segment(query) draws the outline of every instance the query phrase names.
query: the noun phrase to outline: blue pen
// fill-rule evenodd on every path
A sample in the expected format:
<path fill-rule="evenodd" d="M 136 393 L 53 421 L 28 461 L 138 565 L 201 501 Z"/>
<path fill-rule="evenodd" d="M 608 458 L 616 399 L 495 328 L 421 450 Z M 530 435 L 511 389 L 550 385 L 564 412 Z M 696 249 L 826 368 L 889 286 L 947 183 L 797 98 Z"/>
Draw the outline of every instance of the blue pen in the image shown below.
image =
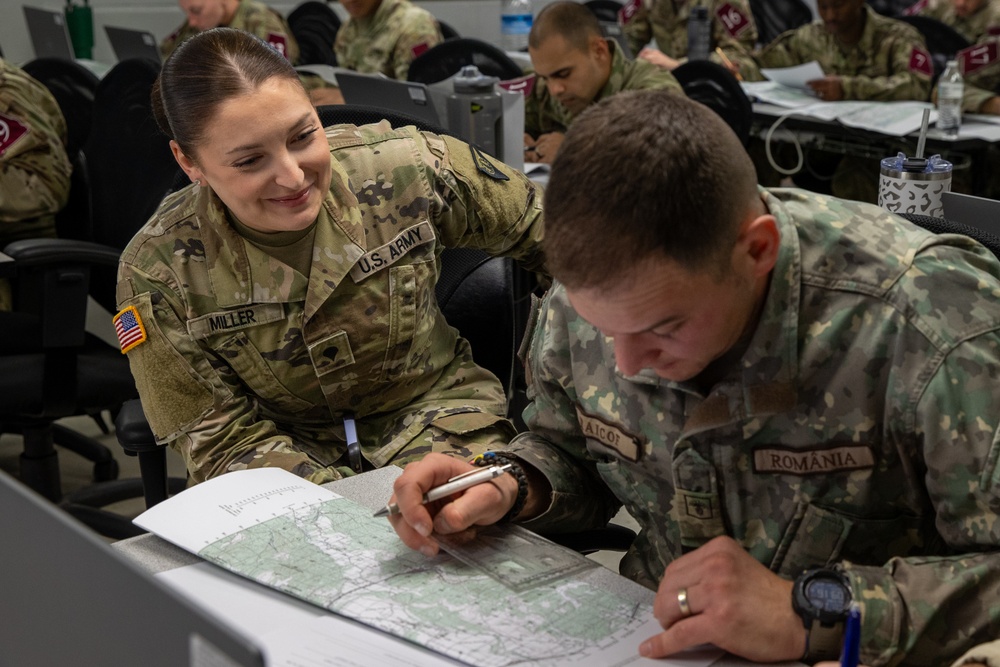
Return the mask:
<path fill-rule="evenodd" d="M 861 630 L 861 614 L 859 605 L 853 601 L 850 606 L 849 612 L 845 627 L 845 633 L 840 664 L 843 667 L 858 667 L 859 661 Z"/>

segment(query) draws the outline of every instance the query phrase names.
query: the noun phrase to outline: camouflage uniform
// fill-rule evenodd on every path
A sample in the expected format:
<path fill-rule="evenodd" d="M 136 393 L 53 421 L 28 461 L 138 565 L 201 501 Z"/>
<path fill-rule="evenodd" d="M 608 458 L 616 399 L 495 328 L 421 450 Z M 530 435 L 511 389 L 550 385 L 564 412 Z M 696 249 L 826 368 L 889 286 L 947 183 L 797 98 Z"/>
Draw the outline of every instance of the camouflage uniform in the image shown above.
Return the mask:
<path fill-rule="evenodd" d="M 953 28 L 971 43 L 976 43 L 989 36 L 1000 35 L 1000 0 L 985 0 L 978 10 L 968 17 L 961 17 L 956 14 L 953 0 L 920 0 L 903 12 L 907 16 L 921 15 L 935 19 Z"/>
<path fill-rule="evenodd" d="M 755 56 L 760 67 L 789 67 L 816 60 L 826 74 L 840 76 L 845 100 L 928 100 L 930 91 L 932 65 L 923 38 L 916 29 L 900 21 L 881 16 L 865 5 L 866 16 L 864 29 L 858 44 L 846 48 L 818 21 L 784 33 Z"/>
<path fill-rule="evenodd" d="M 987 100 L 1000 94 L 1000 38 L 995 37 L 958 52 L 957 57 L 966 84 L 963 97 L 963 111 L 969 113 L 976 113 Z"/>
<path fill-rule="evenodd" d="M 620 92 L 630 90 L 671 89 L 683 94 L 680 85 L 671 73 L 643 60 L 631 61 L 624 54 L 618 43 L 613 40 L 607 40 L 612 56 L 611 68 L 608 80 L 593 101 L 594 103 Z M 534 137 L 551 132 L 566 132 L 575 115 L 571 113 L 554 97 L 549 94 L 544 80 L 535 76 L 532 91 L 526 98 L 525 111 L 525 132 Z"/>
<path fill-rule="evenodd" d="M 70 186 L 71 164 L 65 149 L 67 134 L 66 123 L 56 101 L 46 87 L 19 68 L 0 58 L 0 251 L 9 243 L 24 238 L 55 236 L 55 215 L 67 202 Z M 0 310 L 10 309 L 9 284 L 0 280 Z"/>
<path fill-rule="evenodd" d="M 688 20 L 693 7 L 706 6 L 711 20 L 711 50 L 718 46 L 732 63 L 739 66 L 742 72 L 745 66 L 753 69 L 752 53 L 758 38 L 758 34 L 748 0 L 631 0 L 619 13 L 619 20 L 632 52 L 636 54 L 654 38 L 658 49 L 672 58 L 684 61 L 688 52 Z M 720 64 L 724 64 L 718 54 L 711 52 L 710 59 Z"/>
<path fill-rule="evenodd" d="M 468 146 L 455 139 L 419 134 L 411 128 L 394 130 L 385 125 L 329 128 L 333 173 L 330 192 L 316 222 L 308 278 L 246 240 L 228 223 L 225 207 L 209 188 L 190 186 L 170 197 L 123 252 L 117 298 L 121 307 L 135 306 L 148 339 L 127 351 L 145 412 L 158 441 L 166 441 L 182 453 L 195 482 L 237 469 L 271 466 L 284 468 L 321 484 L 348 473 L 343 417 L 354 414 L 365 460 L 377 467 L 414 459 L 433 449 L 467 456 L 509 439 L 514 429 L 503 417 L 506 399 L 496 378 L 473 363 L 468 344 L 446 323 L 433 295 L 443 247 L 468 246 L 518 257 L 530 267 L 540 266 L 541 202 L 534 186 L 521 174 L 481 157 L 477 164 Z"/>
<path fill-rule="evenodd" d="M 253 34 L 267 42 L 294 64 L 298 64 L 299 54 L 299 47 L 286 21 L 279 12 L 256 0 L 241 0 L 236 12 L 227 27 L 241 30 Z M 179 28 L 169 35 L 161 42 L 160 49 L 164 58 L 168 57 L 178 45 L 199 32 L 185 21 Z"/>
<path fill-rule="evenodd" d="M 624 504 L 642 530 L 621 564 L 622 573 L 654 589 L 670 561 L 720 535 L 729 535 L 777 575 L 790 580 L 810 565 L 843 563 L 863 612 L 862 659 L 867 664 L 944 665 L 970 647 L 1000 635 L 1000 472 L 998 436 L 1000 389 L 994 370 L 1000 367 L 1000 265 L 989 251 L 963 236 L 935 236 L 872 206 L 797 190 L 761 191 L 781 233 L 780 251 L 757 327 L 741 356 L 706 394 L 693 383 L 670 383 L 647 370 L 627 379 L 616 371 L 613 343 L 574 312 L 561 285 L 550 290 L 530 345 L 528 432 L 518 436 L 508 449 L 540 470 L 552 485 L 552 503 L 545 513 L 523 525 L 535 530 L 577 530 L 603 525 Z"/>
<path fill-rule="evenodd" d="M 372 16 L 359 20 L 352 18 L 342 25 L 337 34 L 334 47 L 339 66 L 365 73 L 380 73 L 397 80 L 406 80 L 410 64 L 414 58 L 443 41 L 437 22 L 427 10 L 416 6 L 405 0 L 383 0 Z"/>
<path fill-rule="evenodd" d="M 1000 667 L 1000 640 L 976 647 L 970 650 L 952 665 L 952 667 L 959 667 L 969 663 L 982 664 L 988 667 Z"/>

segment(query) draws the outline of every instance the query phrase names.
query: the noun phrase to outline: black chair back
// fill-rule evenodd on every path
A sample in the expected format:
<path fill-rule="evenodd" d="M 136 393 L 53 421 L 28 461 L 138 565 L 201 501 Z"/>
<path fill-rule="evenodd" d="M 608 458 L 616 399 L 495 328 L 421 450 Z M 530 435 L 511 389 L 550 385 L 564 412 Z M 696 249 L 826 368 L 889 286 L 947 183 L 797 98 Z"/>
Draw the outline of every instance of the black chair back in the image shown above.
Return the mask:
<path fill-rule="evenodd" d="M 948 219 L 909 213 L 898 213 L 899 216 L 927 230 L 937 234 L 961 234 L 976 240 L 1000 258 L 1000 237 L 985 230 Z"/>
<path fill-rule="evenodd" d="M 923 35 L 932 59 L 933 71 L 933 81 L 936 81 L 944 70 L 948 60 L 954 59 L 957 52 L 971 45 L 969 41 L 950 26 L 933 18 L 924 16 L 899 16 L 898 20 L 905 22 L 913 26 Z"/>
<path fill-rule="evenodd" d="M 583 4 L 595 15 L 606 37 L 617 42 L 627 57 L 632 57 L 631 48 L 619 22 L 618 14 L 624 5 L 617 0 L 586 0 Z"/>
<path fill-rule="evenodd" d="M 811 9 L 801 0 L 750 0 L 750 7 L 758 32 L 758 42 L 763 45 L 767 45 L 783 33 L 811 22 L 813 18 Z"/>
<path fill-rule="evenodd" d="M 460 38 L 461 36 L 455 28 L 449 24 L 439 19 L 436 19 L 443 38 L 445 40 Z"/>
<path fill-rule="evenodd" d="M 893 18 L 898 18 L 902 16 L 906 10 L 914 4 L 916 0 L 867 0 L 868 5 L 879 14 Z"/>
<path fill-rule="evenodd" d="M 733 74 L 724 67 L 708 60 L 687 61 L 672 72 L 688 97 L 709 107 L 725 120 L 737 135 L 745 147 L 749 143 L 752 120 L 752 105 Z"/>
<path fill-rule="evenodd" d="M 287 18 L 288 25 L 299 46 L 300 55 L 298 64 L 320 64 L 336 66 L 337 60 L 333 48 L 336 36 L 341 24 L 340 18 L 328 4 L 315 0 L 306 0 L 293 9 Z"/>
<path fill-rule="evenodd" d="M 362 125 L 376 123 L 386 119 L 393 127 L 400 127 L 412 125 L 423 131 L 433 132 L 437 134 L 458 137 L 454 133 L 421 119 L 399 112 L 379 107 L 343 104 L 345 105 L 325 105 L 316 108 L 321 122 L 324 127 L 337 124 L 347 124 Z"/>
<path fill-rule="evenodd" d="M 427 84 L 437 83 L 459 72 L 465 65 L 476 65 L 483 75 L 499 77 L 503 81 L 523 76 L 522 68 L 501 49 L 487 42 L 472 38 L 456 38 L 448 40 L 429 49 L 411 62 L 407 79 L 411 81 Z"/>
<path fill-rule="evenodd" d="M 68 133 L 67 152 L 72 160 L 78 151 L 82 148 L 91 128 L 92 122 L 94 100 L 99 81 L 96 75 L 85 67 L 74 61 L 52 58 L 38 58 L 25 64 L 22 69 L 45 86 L 55 98 L 66 121 Z"/>

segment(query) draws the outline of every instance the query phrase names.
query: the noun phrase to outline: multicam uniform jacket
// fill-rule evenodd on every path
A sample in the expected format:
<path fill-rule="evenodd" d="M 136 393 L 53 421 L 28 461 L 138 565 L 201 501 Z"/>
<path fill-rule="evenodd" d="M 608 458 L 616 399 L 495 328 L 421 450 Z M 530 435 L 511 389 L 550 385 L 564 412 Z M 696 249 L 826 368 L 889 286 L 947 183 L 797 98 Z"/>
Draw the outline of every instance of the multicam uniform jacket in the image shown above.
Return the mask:
<path fill-rule="evenodd" d="M 299 61 L 299 47 L 286 21 L 280 14 L 263 3 L 256 0 L 241 0 L 236 12 L 227 27 L 245 31 L 255 35 L 269 44 L 294 64 Z M 199 32 L 185 21 L 179 28 L 165 38 L 160 45 L 161 54 L 165 60 L 177 46 Z"/>
<path fill-rule="evenodd" d="M 971 43 L 976 43 L 990 36 L 1000 36 L 1000 3 L 996 0 L 985 0 L 981 6 L 973 13 L 966 17 L 961 17 L 956 13 L 953 0 L 920 0 L 903 12 L 907 16 L 919 15 L 933 18 L 953 28 Z"/>
<path fill-rule="evenodd" d="M 343 24 L 337 34 L 334 49 L 339 66 L 365 73 L 380 73 L 397 80 L 406 80 L 410 64 L 414 58 L 443 41 L 437 22 L 427 10 L 416 6 L 405 0 L 383 0 L 372 16 L 360 20 L 352 18 Z"/>
<path fill-rule="evenodd" d="M 983 103 L 993 97 L 1000 95 L 1000 37 L 991 37 L 983 42 L 972 46 L 959 52 L 956 57 L 966 83 L 963 98 L 963 111 L 971 113 L 978 112 Z"/>
<path fill-rule="evenodd" d="M 604 524 L 623 502 L 642 530 L 621 564 L 622 574 L 654 588 L 671 560 L 719 535 L 729 535 L 776 574 L 791 580 L 808 566 L 843 563 L 863 612 L 862 661 L 869 665 L 943 665 L 972 646 L 1000 636 L 1000 444 L 997 433 L 1000 422 L 1000 264 L 989 251 L 963 236 L 934 236 L 873 206 L 795 190 L 761 191 L 766 206 L 777 219 L 781 237 L 780 251 L 758 325 L 741 359 L 705 394 L 692 384 L 664 381 L 648 371 L 625 378 L 615 368 L 613 342 L 576 315 L 559 284 L 549 291 L 530 345 L 528 432 L 518 436 L 507 449 L 542 472 L 552 485 L 552 501 L 546 512 L 523 525 L 535 530 L 578 530 Z"/>
<path fill-rule="evenodd" d="M 820 20 L 785 33 L 756 55 L 756 59 L 760 67 L 787 67 L 817 60 L 826 74 L 840 76 L 845 100 L 928 100 L 933 67 L 922 36 L 916 29 L 902 22 L 882 16 L 866 6 L 865 26 L 860 41 L 852 47 L 843 47 Z"/>
<path fill-rule="evenodd" d="M 671 73 L 643 60 L 632 61 L 626 57 L 618 43 L 613 40 L 607 40 L 612 56 L 611 71 L 607 82 L 592 102 L 595 103 L 622 91 L 631 90 L 671 89 L 683 94 L 680 84 Z M 533 81 L 533 87 L 530 94 L 526 97 L 525 110 L 525 132 L 533 137 L 550 132 L 566 132 L 574 117 L 556 98 L 549 94 L 545 81 L 536 76 Z"/>
<path fill-rule="evenodd" d="M 376 467 L 413 459 L 433 449 L 468 456 L 510 439 L 512 428 L 503 418 L 506 397 L 495 377 L 474 364 L 468 345 L 444 319 L 434 295 L 443 247 L 468 246 L 517 257 L 530 267 L 540 266 L 541 196 L 523 175 L 472 151 L 461 141 L 383 125 L 328 128 L 333 176 L 330 190 L 316 222 L 310 275 L 303 275 L 244 239 L 228 223 L 224 204 L 206 187 L 191 186 L 168 198 L 126 249 L 120 265 L 118 295 L 125 326 L 140 319 L 146 336 L 127 351 L 145 411 L 156 437 L 180 450 L 195 481 L 246 467 L 279 466 L 320 483 L 341 477 L 346 466 L 344 416 L 354 416 L 364 458 Z"/>

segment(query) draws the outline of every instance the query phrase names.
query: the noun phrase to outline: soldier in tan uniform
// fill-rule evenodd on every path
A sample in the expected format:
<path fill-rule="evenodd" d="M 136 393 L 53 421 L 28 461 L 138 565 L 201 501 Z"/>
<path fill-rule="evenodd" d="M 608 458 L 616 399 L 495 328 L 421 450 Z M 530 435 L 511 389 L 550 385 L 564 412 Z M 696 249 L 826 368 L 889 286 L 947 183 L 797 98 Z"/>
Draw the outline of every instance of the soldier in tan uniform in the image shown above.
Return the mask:
<path fill-rule="evenodd" d="M 341 0 L 351 18 L 342 25 L 337 34 L 334 48 L 339 66 L 365 73 L 380 73 L 397 80 L 406 80 L 410 64 L 414 58 L 443 41 L 437 22 L 429 12 L 404 0 Z"/>
<path fill-rule="evenodd" d="M 269 44 L 294 64 L 299 60 L 299 47 L 287 23 L 281 14 L 256 0 L 178 0 L 178 4 L 187 17 L 186 22 L 163 40 L 160 47 L 163 58 L 168 57 L 178 45 L 198 33 L 216 27 L 228 27 L 246 31 L 259 37 Z"/>
<path fill-rule="evenodd" d="M 758 35 L 748 0 L 629 0 L 619 12 L 619 22 L 628 40 L 632 53 L 638 54 L 637 58 L 647 60 L 670 71 L 686 60 L 688 53 L 688 23 L 694 7 L 706 7 L 711 26 L 710 60 L 727 67 L 735 73 L 753 72 L 752 54 Z M 655 39 L 656 48 L 647 47 L 651 39 Z M 716 48 L 726 57 L 720 56 Z"/>
<path fill-rule="evenodd" d="M 548 4 L 538 15 L 529 34 L 529 52 L 535 73 L 529 81 L 525 109 L 525 159 L 530 162 L 550 163 L 554 160 L 563 136 L 575 116 L 589 105 L 624 90 L 634 90 L 667 88 L 682 94 L 681 87 L 672 74 L 645 61 L 632 61 L 626 58 L 617 42 L 603 38 L 600 25 L 592 12 L 578 2 L 567 1 Z"/>
<path fill-rule="evenodd" d="M 907 16 L 926 16 L 937 20 L 953 28 L 971 43 L 978 43 L 988 37 L 1000 35 L 1000 0 L 920 0 L 903 12 Z"/>
<path fill-rule="evenodd" d="M 514 429 L 505 418 L 505 395 L 496 377 L 474 364 L 468 344 L 445 320 L 433 295 L 443 247 L 476 247 L 522 259 L 530 269 L 540 266 L 541 207 L 536 189 L 526 178 L 455 139 L 387 126 L 336 126 L 324 131 L 291 66 L 255 39 L 239 31 L 218 28 L 191 39 L 166 62 L 153 98 L 159 124 L 170 134 L 176 159 L 195 183 L 169 197 L 124 251 L 119 273 L 117 330 L 133 370 L 145 413 L 157 438 L 181 452 L 194 481 L 245 468 L 278 466 L 321 484 L 356 470 L 412 460 L 432 450 L 467 455 L 509 439 Z M 236 84 L 245 92 L 222 99 L 193 95 L 185 84 L 194 76 Z M 349 425 L 356 425 L 358 448 L 351 453 Z"/>
<path fill-rule="evenodd" d="M 965 88 L 963 98 L 963 112 L 1000 115 L 1000 37 L 993 37 L 959 52 L 956 57 L 965 81 Z"/>
<path fill-rule="evenodd" d="M 524 414 L 529 431 L 482 460 L 514 464 L 515 470 L 442 504 L 422 505 L 423 491 L 472 467 L 452 457 L 430 456 L 408 468 L 393 488 L 401 514 L 390 519 L 404 543 L 432 555 L 439 548 L 434 533 L 448 534 L 509 518 L 536 532 L 580 531 L 604 526 L 623 505 L 641 529 L 620 565 L 621 573 L 657 591 L 652 613 L 664 630 L 636 647 L 644 657 L 661 657 L 705 642 L 760 663 L 837 658 L 850 601 L 862 608 L 861 657 L 867 665 L 946 666 L 970 648 L 1000 636 L 1000 494 L 998 452 L 1000 388 L 994 369 L 1000 361 L 1000 260 L 967 236 L 933 234 L 874 206 L 799 190 L 759 188 L 738 138 L 720 118 L 701 105 L 662 91 L 624 92 L 586 110 L 571 126 L 546 190 L 546 261 L 554 278 L 526 350 L 530 403 Z M 821 575 L 825 596 L 814 596 L 803 584 Z"/>
<path fill-rule="evenodd" d="M 26 238 L 55 236 L 55 214 L 65 206 L 69 195 L 71 166 L 65 147 L 67 135 L 66 123 L 56 101 L 46 87 L 16 66 L 0 58 L 0 252 L 8 243 Z M 10 306 L 9 284 L 0 280 L 0 310 L 8 310 Z"/>

